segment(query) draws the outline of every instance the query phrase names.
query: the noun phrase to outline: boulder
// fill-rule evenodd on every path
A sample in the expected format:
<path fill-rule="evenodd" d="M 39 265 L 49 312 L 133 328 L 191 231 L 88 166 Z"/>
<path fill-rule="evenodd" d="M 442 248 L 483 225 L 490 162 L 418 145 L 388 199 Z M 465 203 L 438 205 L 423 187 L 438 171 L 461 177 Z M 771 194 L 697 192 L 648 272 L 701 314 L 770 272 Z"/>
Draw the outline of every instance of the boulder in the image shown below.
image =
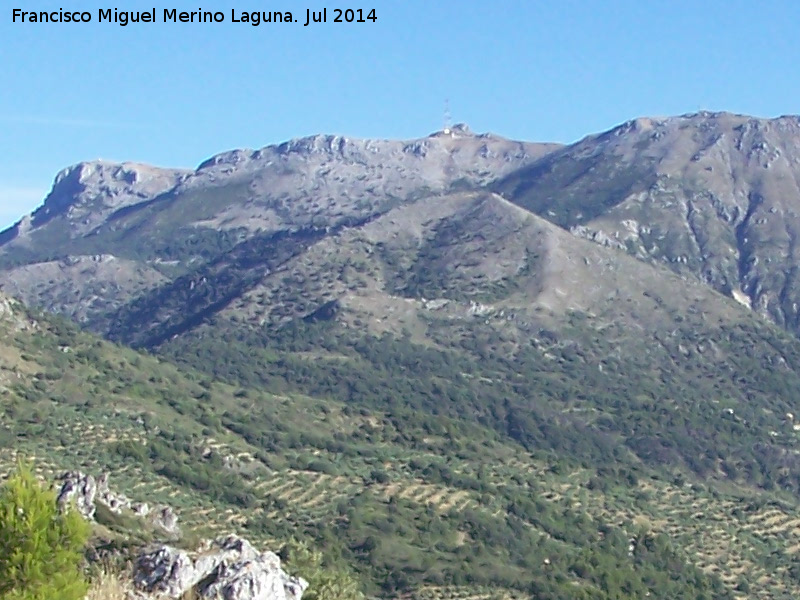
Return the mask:
<path fill-rule="evenodd" d="M 160 506 L 152 510 L 149 514 L 149 519 L 152 524 L 160 528 L 167 533 L 176 536 L 180 534 L 180 529 L 178 525 L 178 517 L 174 510 L 168 506 Z"/>
<path fill-rule="evenodd" d="M 63 510 L 66 507 L 72 505 L 83 517 L 91 520 L 94 519 L 96 509 L 95 502 L 98 491 L 98 486 L 95 478 L 77 471 L 63 473 L 59 479 L 61 486 L 57 495 L 57 501 L 59 508 Z"/>
<path fill-rule="evenodd" d="M 194 588 L 200 598 L 232 600 L 299 600 L 309 584 L 301 578 L 291 576 L 282 570 L 280 558 L 272 552 L 259 553 L 248 541 L 232 534 L 206 543 L 196 552 L 190 553 L 163 545 L 139 556 L 134 565 L 134 584 L 139 591 L 164 595 L 170 598 L 179 598 Z"/>
<path fill-rule="evenodd" d="M 165 545 L 152 552 L 139 556 L 135 565 L 134 578 L 134 584 L 136 588 L 144 592 L 162 594 L 172 598 L 178 598 L 197 584 L 200 578 L 193 562 L 186 552 L 169 547 Z"/>

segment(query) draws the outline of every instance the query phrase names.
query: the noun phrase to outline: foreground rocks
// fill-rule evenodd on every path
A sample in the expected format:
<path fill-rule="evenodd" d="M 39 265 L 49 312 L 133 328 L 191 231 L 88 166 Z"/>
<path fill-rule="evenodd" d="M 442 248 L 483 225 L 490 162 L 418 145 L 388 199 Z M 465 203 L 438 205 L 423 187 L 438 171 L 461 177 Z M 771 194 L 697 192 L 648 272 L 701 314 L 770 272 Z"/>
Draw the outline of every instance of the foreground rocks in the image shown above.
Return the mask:
<path fill-rule="evenodd" d="M 198 550 L 191 553 L 165 545 L 158 546 L 140 555 L 134 565 L 134 586 L 138 592 L 176 599 L 193 590 L 199 598 L 233 600 L 299 600 L 309 584 L 301 578 L 291 576 L 282 570 L 280 558 L 272 552 L 259 553 L 247 540 L 234 535 L 207 542 Z"/>
<path fill-rule="evenodd" d="M 161 505 L 153 506 L 143 502 L 134 502 L 122 494 L 111 491 L 108 484 L 109 478 L 108 473 L 104 473 L 98 478 L 76 471 L 70 471 L 61 475 L 58 479 L 59 485 L 57 496 L 58 505 L 62 508 L 72 504 L 80 514 L 90 520 L 95 520 L 97 505 L 102 505 L 114 514 L 121 514 L 125 511 L 129 511 L 170 535 L 177 537 L 180 533 L 177 516 L 171 507 Z"/>
<path fill-rule="evenodd" d="M 189 594 L 197 598 L 220 600 L 299 600 L 309 584 L 304 579 L 291 576 L 282 569 L 280 558 L 273 552 L 259 552 L 246 540 L 234 534 L 203 542 L 196 551 L 190 552 L 165 544 L 154 545 L 143 550 L 134 560 L 133 577 L 133 590 L 128 593 L 128 600 L 148 600 L 152 598 L 182 598 Z M 146 503 L 133 502 L 125 496 L 109 489 L 107 473 L 97 478 L 77 471 L 63 473 L 58 479 L 57 501 L 60 508 L 72 506 L 87 519 L 94 520 L 100 505 L 117 515 L 125 511 L 143 518 L 170 534 L 179 535 L 177 517 L 172 509 L 166 506 L 152 507 Z"/>

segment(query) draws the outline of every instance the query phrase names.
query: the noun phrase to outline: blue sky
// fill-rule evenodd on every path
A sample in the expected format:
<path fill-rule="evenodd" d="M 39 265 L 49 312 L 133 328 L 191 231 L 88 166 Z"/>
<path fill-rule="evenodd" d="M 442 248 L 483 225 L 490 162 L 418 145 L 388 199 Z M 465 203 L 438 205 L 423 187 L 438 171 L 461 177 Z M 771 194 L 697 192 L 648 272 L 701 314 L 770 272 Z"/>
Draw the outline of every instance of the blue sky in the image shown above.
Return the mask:
<path fill-rule="evenodd" d="M 210 155 L 235 147 L 258 147 L 313 133 L 335 133 L 355 137 L 410 138 L 425 135 L 441 127 L 444 99 L 449 98 L 453 120 L 467 122 L 475 131 L 490 131 L 517 139 L 569 142 L 637 116 L 679 114 L 703 109 L 724 110 L 764 116 L 800 113 L 800 2 L 723 1 L 496 1 L 369 0 L 362 3 L 325 4 L 324 0 L 290 1 L 119 0 L 116 4 L 84 0 L 8 0 L 0 10 L 0 140 L 5 151 L 0 167 L 0 229 L 40 205 L 57 171 L 78 161 L 99 158 L 139 161 L 167 166 L 194 166 Z M 302 23 L 289 25 L 203 24 L 11 24 L 13 6 L 31 10 L 91 10 L 116 6 L 120 11 L 155 8 L 160 21 L 163 8 L 222 10 L 230 22 L 230 10 L 292 10 Z M 377 23 L 303 26 L 306 9 L 318 10 L 325 6 L 376 8 Z"/>

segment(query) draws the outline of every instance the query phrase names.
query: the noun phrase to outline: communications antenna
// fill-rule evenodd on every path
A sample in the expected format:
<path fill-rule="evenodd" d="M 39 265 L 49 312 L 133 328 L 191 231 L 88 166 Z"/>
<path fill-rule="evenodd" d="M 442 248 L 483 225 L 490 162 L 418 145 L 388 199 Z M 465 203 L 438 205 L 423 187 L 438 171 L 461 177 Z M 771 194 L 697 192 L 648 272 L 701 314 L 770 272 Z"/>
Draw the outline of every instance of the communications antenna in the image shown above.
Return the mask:
<path fill-rule="evenodd" d="M 451 121 L 452 120 L 449 103 L 449 99 L 445 99 L 444 111 L 443 120 L 443 133 L 446 135 L 450 135 L 452 130 L 452 126 Z"/>

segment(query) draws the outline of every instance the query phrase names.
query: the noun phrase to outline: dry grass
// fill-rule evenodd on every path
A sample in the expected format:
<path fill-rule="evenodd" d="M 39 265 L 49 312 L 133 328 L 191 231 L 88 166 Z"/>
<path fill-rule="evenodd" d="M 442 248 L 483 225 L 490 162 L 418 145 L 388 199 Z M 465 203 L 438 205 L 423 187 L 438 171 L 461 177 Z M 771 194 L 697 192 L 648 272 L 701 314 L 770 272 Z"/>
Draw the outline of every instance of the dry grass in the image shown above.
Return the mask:
<path fill-rule="evenodd" d="M 94 580 L 85 599 L 88 600 L 127 600 L 132 589 L 130 585 L 130 581 L 118 572 L 110 568 L 104 568 Z"/>
<path fill-rule="evenodd" d="M 111 567 L 104 567 L 94 579 L 85 599 L 86 600 L 131 600 L 142 597 L 134 592 L 129 575 L 120 572 Z M 198 600 L 200 596 L 193 590 L 185 593 L 180 600 Z"/>

